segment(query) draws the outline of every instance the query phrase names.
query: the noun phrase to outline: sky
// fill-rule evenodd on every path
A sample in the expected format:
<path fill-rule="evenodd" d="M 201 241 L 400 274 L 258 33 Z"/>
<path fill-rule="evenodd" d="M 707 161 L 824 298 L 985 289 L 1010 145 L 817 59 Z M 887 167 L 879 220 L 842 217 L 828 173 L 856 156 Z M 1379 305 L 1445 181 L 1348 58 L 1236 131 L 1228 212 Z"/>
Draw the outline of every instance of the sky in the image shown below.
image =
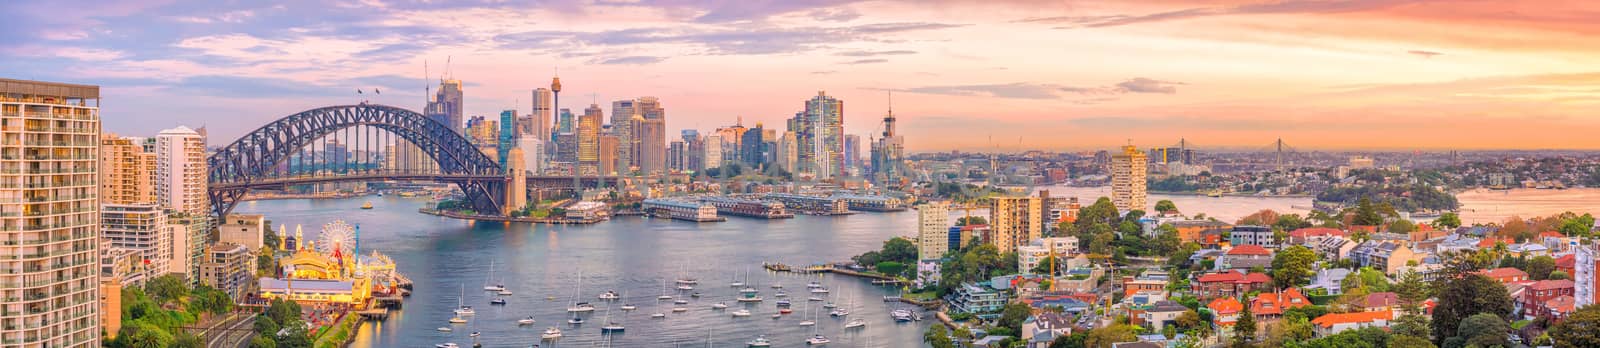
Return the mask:
<path fill-rule="evenodd" d="M 1266 148 L 1279 137 L 1295 149 L 1598 149 L 1600 128 L 1600 1 L 1400 0 L 1155 0 L 1133 1 L 922 0 L 916 1 L 795 0 L 385 1 L 169 1 L 0 1 L 0 77 L 102 85 L 101 115 L 106 132 L 147 136 L 178 125 L 207 126 L 213 145 L 221 145 L 277 118 L 313 108 L 367 101 L 421 110 L 426 86 L 448 76 L 464 81 L 467 115 L 497 115 L 504 109 L 530 110 L 530 91 L 562 77 L 562 107 L 580 110 L 589 103 L 655 95 L 667 110 L 669 135 L 688 128 L 706 131 L 742 120 L 778 128 L 809 98 L 823 92 L 845 101 L 845 132 L 865 136 L 878 133 L 891 100 L 909 151 L 1096 150 L 1123 145 L 1170 146 L 1185 138 L 1192 147 Z"/>

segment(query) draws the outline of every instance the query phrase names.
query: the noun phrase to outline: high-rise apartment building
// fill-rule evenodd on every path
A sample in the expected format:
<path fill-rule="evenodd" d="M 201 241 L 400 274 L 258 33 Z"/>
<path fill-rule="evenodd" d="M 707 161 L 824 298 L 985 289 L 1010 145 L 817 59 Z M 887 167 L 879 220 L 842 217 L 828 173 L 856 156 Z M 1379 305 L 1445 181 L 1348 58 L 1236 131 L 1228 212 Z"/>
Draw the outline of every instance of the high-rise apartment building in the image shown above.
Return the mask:
<path fill-rule="evenodd" d="M 696 130 L 690 129 L 681 130 L 681 136 L 685 144 L 686 159 L 683 170 L 697 172 L 704 170 L 705 140 Z"/>
<path fill-rule="evenodd" d="M 950 227 L 948 202 L 929 202 L 918 207 L 918 252 L 919 260 L 939 259 L 949 250 L 948 237 Z"/>
<path fill-rule="evenodd" d="M 895 132 L 896 119 L 890 107 L 883 120 L 884 130 L 881 138 L 877 139 L 871 146 L 870 162 L 870 176 L 873 181 L 881 185 L 898 185 L 901 181 L 904 151 L 904 139 Z"/>
<path fill-rule="evenodd" d="M 1114 154 L 1110 161 L 1112 200 L 1118 209 L 1122 211 L 1138 210 L 1146 209 L 1146 196 L 1147 158 L 1145 154 L 1134 146 L 1129 145 L 1123 147 L 1121 152 Z"/>
<path fill-rule="evenodd" d="M 852 134 L 846 134 L 843 138 L 843 162 L 842 166 L 844 175 L 849 176 L 854 176 L 857 172 L 858 168 L 862 167 L 860 156 L 860 136 Z"/>
<path fill-rule="evenodd" d="M 798 159 L 797 156 L 797 134 L 792 131 L 786 131 L 779 140 L 775 153 L 776 161 L 784 170 L 795 173 Z"/>
<path fill-rule="evenodd" d="M 156 175 L 156 188 L 159 204 L 163 207 L 177 212 L 199 215 L 207 214 L 209 207 L 206 192 L 207 188 L 205 139 L 192 129 L 181 126 L 175 128 L 161 131 L 156 138 L 157 142 L 156 151 L 157 160 Z M 347 156 L 340 146 L 339 156 Z"/>
<path fill-rule="evenodd" d="M 242 245 L 224 242 L 210 244 L 206 249 L 200 264 L 200 283 L 228 293 L 230 298 L 236 301 L 245 299 L 246 291 L 254 280 L 254 272 L 256 268 L 256 258 L 252 249 Z"/>
<path fill-rule="evenodd" d="M 1001 253 L 1014 251 L 1017 246 L 1025 245 L 1034 239 L 1042 237 L 1043 217 L 1041 213 L 1042 209 L 1042 200 L 1034 196 L 1024 196 L 1020 197 L 996 197 L 992 199 L 989 222 L 993 238 L 989 241 L 997 247 Z"/>
<path fill-rule="evenodd" d="M 719 168 L 725 163 L 724 158 L 724 146 L 725 142 L 723 136 L 719 134 L 715 134 L 705 137 L 704 153 L 703 157 L 704 161 L 702 168 L 706 169 L 715 168 Z"/>
<path fill-rule="evenodd" d="M 156 200 L 155 177 L 157 155 L 153 152 L 146 152 L 138 139 L 118 137 L 114 134 L 103 134 L 100 143 L 99 155 L 100 159 L 99 192 L 100 201 L 104 204 L 154 204 Z"/>
<path fill-rule="evenodd" d="M 665 113 L 657 97 L 639 97 L 635 102 L 635 111 L 640 117 L 633 131 L 633 136 L 636 141 L 634 146 L 636 166 L 644 173 L 650 174 L 666 172 L 666 157 L 667 135 Z"/>
<path fill-rule="evenodd" d="M 97 347 L 101 345 L 99 263 L 102 251 L 98 236 L 97 167 L 96 151 L 99 144 L 99 90 L 98 86 L 0 79 L 0 121 L 7 139 L 0 147 L 9 159 L 0 165 L 0 238 L 7 241 L 0 246 L 0 292 L 0 336 L 0 345 L 20 347 Z"/>
<path fill-rule="evenodd" d="M 757 123 L 755 127 L 745 131 L 740 143 L 740 162 L 753 169 L 760 168 L 765 165 L 770 152 L 763 137 L 765 133 L 762 123 Z"/>
<path fill-rule="evenodd" d="M 674 140 L 669 143 L 667 151 L 667 167 L 670 172 L 678 172 L 687 171 L 688 156 L 687 145 L 683 140 Z"/>
<path fill-rule="evenodd" d="M 133 272 L 127 274 L 128 279 L 119 280 L 124 284 L 141 284 L 145 281 L 161 275 L 173 272 L 183 273 L 183 270 L 172 270 L 170 266 L 174 253 L 172 236 L 168 226 L 167 213 L 157 205 L 146 203 L 136 203 L 128 204 L 109 203 L 101 205 L 101 247 L 133 251 L 137 256 L 138 262 Z"/>
<path fill-rule="evenodd" d="M 526 122 L 519 122 L 519 126 L 523 131 L 524 134 L 545 142 L 551 141 L 551 122 L 555 119 L 553 114 L 554 108 L 552 94 L 551 90 L 544 88 L 537 88 L 532 91 L 532 111 L 527 117 Z"/>
<path fill-rule="evenodd" d="M 617 100 L 612 102 L 610 124 L 614 135 L 618 141 L 616 153 L 614 157 L 616 162 L 615 166 L 624 170 L 639 166 L 636 158 L 639 141 L 634 132 L 640 127 L 639 123 L 643 121 L 643 117 L 636 112 L 634 105 L 634 100 L 629 100 Z"/>
<path fill-rule="evenodd" d="M 427 104 L 424 113 L 429 118 L 446 125 L 459 134 L 464 131 L 464 114 L 462 81 L 453 79 L 441 79 L 439 89 L 433 97 Z"/>

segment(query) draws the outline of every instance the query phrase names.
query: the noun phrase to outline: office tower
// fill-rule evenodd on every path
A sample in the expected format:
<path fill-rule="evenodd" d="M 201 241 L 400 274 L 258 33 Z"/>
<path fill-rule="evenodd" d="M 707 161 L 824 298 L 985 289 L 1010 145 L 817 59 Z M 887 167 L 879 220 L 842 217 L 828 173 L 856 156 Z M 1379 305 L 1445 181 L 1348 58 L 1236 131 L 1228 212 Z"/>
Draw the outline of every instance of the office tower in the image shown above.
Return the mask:
<path fill-rule="evenodd" d="M 752 169 L 761 168 L 765 163 L 765 159 L 769 150 L 765 148 L 765 142 L 763 138 L 764 130 L 762 123 L 757 123 L 756 127 L 745 131 L 740 142 L 740 149 L 739 153 L 740 161 Z"/>
<path fill-rule="evenodd" d="M 520 127 L 516 124 L 517 120 L 517 110 L 503 110 L 500 116 L 497 146 L 498 163 L 503 168 L 509 168 L 508 158 L 512 149 L 516 146 L 520 131 Z"/>
<path fill-rule="evenodd" d="M 527 206 L 527 184 L 526 163 L 524 160 L 526 154 L 525 150 L 520 147 L 511 147 L 508 153 L 508 173 L 507 177 L 509 182 L 506 186 L 507 191 L 505 201 L 506 206 L 503 210 L 507 215 L 520 210 Z"/>
<path fill-rule="evenodd" d="M 688 163 L 686 150 L 687 146 L 685 142 L 681 140 L 674 140 L 669 143 L 667 153 L 666 164 L 669 172 L 681 172 L 687 170 L 686 165 Z"/>
<path fill-rule="evenodd" d="M 528 122 L 525 124 L 519 124 L 524 129 L 524 133 L 547 143 L 551 138 L 551 128 L 554 121 L 554 109 L 551 90 L 546 88 L 537 88 L 532 91 L 532 110 L 528 117 Z"/>
<path fill-rule="evenodd" d="M 1024 245 L 1035 239 L 1042 237 L 1043 216 L 1040 214 L 1042 202 L 1038 197 L 1030 196 L 1021 197 L 996 197 L 992 199 L 989 222 L 993 238 L 987 242 L 995 245 L 1002 253 L 1015 251 L 1017 246 Z"/>
<path fill-rule="evenodd" d="M 538 139 L 530 136 L 521 138 L 517 140 L 517 146 L 523 150 L 523 161 L 527 171 L 535 175 L 542 173 L 546 170 L 545 160 L 546 156 L 545 143 Z"/>
<path fill-rule="evenodd" d="M 841 176 L 843 167 L 843 102 L 820 91 L 815 97 L 806 101 L 804 111 L 798 113 L 789 123 L 789 130 L 797 133 L 797 161 L 799 165 L 798 171 L 812 173 L 819 179 L 825 179 Z"/>
<path fill-rule="evenodd" d="M 718 128 L 715 132 L 721 139 L 721 148 L 719 152 L 722 156 L 717 163 L 737 162 L 742 161 L 741 154 L 743 135 L 748 129 L 742 125 L 742 117 L 737 117 L 735 126 Z"/>
<path fill-rule="evenodd" d="M 559 113 L 559 119 L 557 123 L 556 134 L 552 140 L 556 146 L 552 146 L 557 161 L 569 163 L 575 163 L 577 160 L 577 138 L 575 130 L 576 127 L 574 117 L 569 109 L 561 109 Z"/>
<path fill-rule="evenodd" d="M 720 168 L 724 162 L 724 157 L 723 153 L 724 143 L 723 137 L 719 134 L 705 136 L 704 155 L 704 160 L 703 169 Z"/>
<path fill-rule="evenodd" d="M 626 169 L 638 166 L 635 155 L 638 143 L 638 139 L 634 133 L 638 128 L 644 117 L 635 113 L 634 100 L 618 100 L 612 102 L 611 117 L 610 121 L 613 133 L 618 140 L 616 158 L 616 168 Z"/>
<path fill-rule="evenodd" d="M 779 164 L 784 170 L 792 173 L 796 171 L 797 161 L 797 134 L 792 131 L 785 131 L 778 142 L 778 148 L 775 155 L 777 159 L 775 162 Z"/>
<path fill-rule="evenodd" d="M 424 113 L 429 118 L 446 125 L 451 129 L 459 134 L 463 132 L 464 113 L 462 84 L 460 80 L 450 79 L 441 79 L 439 89 L 433 97 L 427 104 Z"/>
<path fill-rule="evenodd" d="M 600 132 L 602 111 L 597 104 L 591 104 L 579 118 L 577 126 L 577 160 L 582 171 L 587 171 L 599 173 L 600 163 Z"/>
<path fill-rule="evenodd" d="M 102 250 L 96 224 L 98 218 L 96 153 L 99 142 L 99 86 L 0 79 L 0 123 L 6 124 L 7 141 L 4 146 L 9 157 L 0 178 L 6 183 L 0 196 L 0 226 L 0 237 L 9 242 L 0 244 L 0 269 L 0 290 L 5 298 L 0 315 L 2 345 L 20 347 L 97 347 L 101 346 L 99 261 Z"/>
<path fill-rule="evenodd" d="M 1123 147 L 1121 152 L 1112 156 L 1110 162 L 1110 171 L 1112 175 L 1112 201 L 1120 211 L 1141 210 L 1146 208 L 1146 194 L 1147 158 L 1145 154 L 1134 146 L 1129 145 Z"/>
<path fill-rule="evenodd" d="M 156 180 L 158 203 L 165 208 L 178 212 L 199 215 L 204 215 L 208 213 L 209 206 L 206 194 L 207 186 L 205 139 L 190 128 L 180 126 L 176 128 L 161 131 L 157 137 L 157 163 Z M 339 157 L 335 161 L 342 161 L 346 156 L 342 146 L 338 146 Z"/>
<path fill-rule="evenodd" d="M 635 145 L 634 150 L 634 160 L 641 171 L 648 174 L 664 173 L 666 168 L 666 148 L 667 144 L 665 111 L 656 97 L 639 97 L 635 102 L 635 111 L 640 117 L 634 130 Z"/>
<path fill-rule="evenodd" d="M 918 252 L 919 260 L 939 259 L 949 250 L 948 237 L 950 227 L 948 202 L 929 202 L 918 207 Z"/>
<path fill-rule="evenodd" d="M 883 120 L 884 130 L 881 136 L 872 146 L 870 169 L 871 177 L 877 184 L 895 186 L 901 181 L 904 151 L 904 139 L 895 132 L 896 119 L 890 107 Z"/>
<path fill-rule="evenodd" d="M 848 134 L 843 136 L 843 171 L 844 175 L 851 176 L 856 172 L 857 168 L 861 167 L 860 158 L 860 136 L 852 134 Z"/>
<path fill-rule="evenodd" d="M 119 137 L 114 134 L 103 134 L 100 141 L 99 157 L 100 173 L 98 179 L 100 186 L 99 194 L 102 204 L 155 204 L 155 184 L 156 153 L 144 151 L 142 146 L 135 139 Z"/>
<path fill-rule="evenodd" d="M 681 136 L 686 145 L 686 153 L 687 158 L 685 159 L 684 170 L 688 171 L 697 172 L 704 170 L 705 140 L 696 130 L 690 129 L 681 130 Z"/>

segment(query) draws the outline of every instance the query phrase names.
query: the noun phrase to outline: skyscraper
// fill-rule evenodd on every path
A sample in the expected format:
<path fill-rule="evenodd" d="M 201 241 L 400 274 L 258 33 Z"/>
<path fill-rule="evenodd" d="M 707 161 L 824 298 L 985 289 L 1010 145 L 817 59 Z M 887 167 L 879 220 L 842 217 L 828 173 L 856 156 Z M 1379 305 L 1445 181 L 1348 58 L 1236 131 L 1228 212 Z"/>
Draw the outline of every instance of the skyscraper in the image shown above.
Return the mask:
<path fill-rule="evenodd" d="M 697 172 L 704 170 L 705 140 L 696 130 L 690 129 L 681 130 L 681 136 L 686 145 L 685 151 L 687 152 L 683 170 Z"/>
<path fill-rule="evenodd" d="M 804 111 L 799 113 L 789 122 L 790 130 L 797 133 L 797 153 L 798 171 L 813 173 L 819 180 L 842 176 L 844 166 L 843 149 L 843 102 L 820 91 L 816 96 L 806 101 Z"/>
<path fill-rule="evenodd" d="M 1021 197 L 996 197 L 992 199 L 989 222 L 993 238 L 989 242 L 993 244 L 1003 253 L 1015 251 L 1017 246 L 1024 245 L 1035 239 L 1042 237 L 1043 217 L 1041 213 L 1042 200 L 1034 196 L 1023 196 Z"/>
<path fill-rule="evenodd" d="M 157 203 L 170 212 L 168 229 L 172 232 L 173 256 L 170 272 L 187 274 L 189 281 L 197 280 L 199 275 L 198 262 L 202 255 L 209 233 L 209 199 L 207 195 L 207 166 L 205 153 L 206 139 L 194 130 L 182 126 L 161 131 L 156 138 L 157 169 L 156 174 Z M 347 158 L 348 154 L 343 146 L 338 146 L 336 153 Z"/>
<path fill-rule="evenodd" d="M 843 138 L 843 164 L 841 173 L 847 176 L 853 176 L 861 165 L 860 160 L 860 136 L 852 134 L 846 134 Z"/>
<path fill-rule="evenodd" d="M 740 161 L 752 169 L 760 168 L 765 164 L 768 150 L 763 139 L 764 129 L 762 123 L 757 123 L 756 127 L 745 131 L 740 142 Z"/>
<path fill-rule="evenodd" d="M 703 169 L 719 168 L 725 163 L 723 151 L 725 142 L 721 134 L 714 134 L 705 137 L 703 158 L 704 160 Z"/>
<path fill-rule="evenodd" d="M 588 171 L 594 173 L 599 173 L 600 156 L 599 141 L 601 122 L 603 115 L 602 111 L 597 104 L 591 104 L 579 118 L 577 123 L 577 161 L 580 168 L 579 172 Z"/>
<path fill-rule="evenodd" d="M 509 160 L 511 150 L 516 147 L 521 128 L 517 123 L 517 110 L 503 110 L 500 116 L 497 146 L 498 163 L 504 168 L 510 168 L 508 160 Z"/>
<path fill-rule="evenodd" d="M 891 106 L 883 119 L 884 129 L 882 136 L 872 144 L 870 170 L 872 180 L 881 185 L 898 185 L 903 174 L 902 171 L 904 151 L 904 139 L 895 132 L 896 119 Z"/>
<path fill-rule="evenodd" d="M 644 119 L 635 112 L 634 100 L 613 100 L 610 120 L 612 130 L 618 141 L 615 157 L 616 161 L 616 167 L 625 170 L 639 165 L 635 157 L 639 139 L 634 134 L 639 127 L 638 123 Z"/>
<path fill-rule="evenodd" d="M 552 123 L 555 121 L 554 116 L 553 98 L 551 90 L 546 88 L 537 88 L 532 91 L 532 110 L 528 117 L 528 122 L 525 124 L 518 124 L 524 129 L 524 133 L 529 135 L 544 142 L 549 142 L 551 138 Z"/>
<path fill-rule="evenodd" d="M 155 183 L 156 153 L 144 151 L 138 139 L 121 137 L 108 133 L 102 135 L 99 152 L 100 156 L 99 194 L 101 202 L 105 204 L 152 204 L 156 202 Z"/>
<path fill-rule="evenodd" d="M 665 111 L 656 97 L 639 97 L 635 102 L 635 111 L 640 117 L 634 130 L 635 144 L 635 161 L 640 170 L 647 174 L 662 173 L 666 170 L 666 148 L 667 144 Z"/>
<path fill-rule="evenodd" d="M 461 80 L 452 79 L 441 79 L 439 89 L 433 99 L 429 100 L 424 112 L 427 117 L 444 124 L 459 134 L 463 132 L 464 120 L 463 92 Z"/>
<path fill-rule="evenodd" d="M 1128 145 L 1123 147 L 1121 152 L 1113 155 L 1110 161 L 1110 171 L 1112 175 L 1112 201 L 1120 211 L 1127 211 L 1146 208 L 1146 194 L 1147 158 L 1145 154 L 1134 146 Z"/>
<path fill-rule="evenodd" d="M 0 267 L 0 284 L 4 284 L 4 310 L 0 310 L 0 322 L 4 322 L 2 345 L 21 347 L 99 347 L 101 342 L 99 265 L 102 249 L 96 225 L 98 217 L 96 148 L 99 143 L 99 86 L 0 79 L 0 121 L 7 125 L 6 134 L 16 140 L 6 143 L 7 152 L 16 157 L 8 161 L 11 167 L 0 176 L 7 184 L 0 196 L 0 208 L 8 213 L 0 217 L 0 237 L 9 242 L 0 244 Z"/>

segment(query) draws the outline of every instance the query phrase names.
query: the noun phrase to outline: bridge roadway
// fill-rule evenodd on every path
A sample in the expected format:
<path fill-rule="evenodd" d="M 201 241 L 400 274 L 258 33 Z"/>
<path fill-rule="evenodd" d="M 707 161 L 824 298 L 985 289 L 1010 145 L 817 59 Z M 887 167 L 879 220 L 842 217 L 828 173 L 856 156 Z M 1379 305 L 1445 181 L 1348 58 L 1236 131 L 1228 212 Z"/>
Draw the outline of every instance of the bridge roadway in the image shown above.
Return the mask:
<path fill-rule="evenodd" d="M 448 182 L 474 180 L 505 180 L 503 176 L 481 175 L 449 175 L 434 173 L 373 172 L 359 172 L 353 173 L 322 175 L 306 175 L 266 178 L 249 182 L 213 183 L 211 188 L 222 190 L 230 189 L 281 190 L 289 186 L 325 183 L 352 182 L 405 181 L 417 181 Z M 531 189 L 570 189 L 572 185 L 572 176 L 527 176 L 527 186 Z M 586 188 L 597 188 L 597 177 L 587 176 L 580 179 L 581 184 Z M 607 186 L 615 185 L 618 179 L 616 175 L 601 178 Z M 646 177 L 624 177 L 623 180 L 653 179 Z"/>

